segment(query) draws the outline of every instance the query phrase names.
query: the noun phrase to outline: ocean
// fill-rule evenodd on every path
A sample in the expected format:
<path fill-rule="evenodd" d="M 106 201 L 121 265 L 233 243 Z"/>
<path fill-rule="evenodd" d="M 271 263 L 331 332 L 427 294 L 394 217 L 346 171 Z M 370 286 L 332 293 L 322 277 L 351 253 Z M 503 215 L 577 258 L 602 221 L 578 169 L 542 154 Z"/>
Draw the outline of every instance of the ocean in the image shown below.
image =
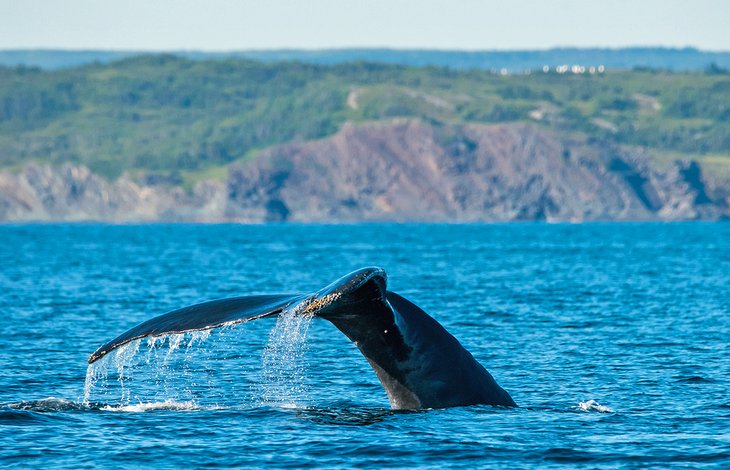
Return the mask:
<path fill-rule="evenodd" d="M 382 224 L 324 225 L 106 225 L 100 224 L 0 225 L 0 463 L 1 467 L 397 467 L 436 468 L 585 466 L 592 467 L 730 467 L 730 223 L 600 223 L 579 225 L 527 223 L 498 225 Z M 479 406 L 394 412 L 368 363 L 347 338 L 324 319 L 268 318 L 204 333 L 173 335 L 131 343 L 89 367 L 86 358 L 101 344 L 141 322 L 171 310 L 211 299 L 253 294 L 312 292 L 361 266 L 380 266 L 388 272 L 390 289 L 407 297 L 440 322 L 482 363 L 517 402 L 518 408 Z"/>

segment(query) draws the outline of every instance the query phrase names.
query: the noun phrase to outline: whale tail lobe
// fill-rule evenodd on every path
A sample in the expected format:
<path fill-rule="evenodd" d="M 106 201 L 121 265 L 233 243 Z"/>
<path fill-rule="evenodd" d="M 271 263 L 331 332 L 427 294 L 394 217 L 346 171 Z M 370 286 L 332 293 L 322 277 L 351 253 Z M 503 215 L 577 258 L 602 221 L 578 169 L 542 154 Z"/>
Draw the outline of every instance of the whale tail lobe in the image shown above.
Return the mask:
<path fill-rule="evenodd" d="M 99 347 L 87 360 L 91 364 L 115 349 L 134 340 L 146 337 L 210 329 L 249 321 L 276 315 L 292 304 L 298 303 L 303 296 L 288 294 L 237 297 L 210 301 L 169 312 L 149 320 L 138 325 Z"/>
<path fill-rule="evenodd" d="M 88 358 L 88 362 L 92 363 L 117 348 L 134 340 L 146 337 L 211 329 L 246 322 L 276 315 L 287 309 L 297 308 L 300 312 L 327 318 L 345 313 L 365 295 L 374 300 L 384 298 L 386 287 L 386 274 L 381 268 L 363 268 L 341 278 L 317 292 L 309 294 L 284 294 L 245 296 L 210 301 L 178 309 L 153 318 L 136 326 L 101 346 Z"/>

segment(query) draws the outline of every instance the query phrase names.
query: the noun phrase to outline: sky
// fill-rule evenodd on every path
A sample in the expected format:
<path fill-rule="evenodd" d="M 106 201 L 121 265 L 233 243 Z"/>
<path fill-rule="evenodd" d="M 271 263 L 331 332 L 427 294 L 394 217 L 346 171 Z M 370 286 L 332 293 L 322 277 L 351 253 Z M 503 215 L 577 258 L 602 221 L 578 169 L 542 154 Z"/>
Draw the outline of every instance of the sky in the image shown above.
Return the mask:
<path fill-rule="evenodd" d="M 730 50 L 730 0 L 481 0 L 204 0 L 0 0 L 0 49 L 24 48 L 143 50 L 186 50 L 225 51 L 246 49 L 375 47 L 480 50 L 542 49 L 565 46 L 580 47 L 613 47 L 638 46 L 695 47 L 706 50 Z"/>

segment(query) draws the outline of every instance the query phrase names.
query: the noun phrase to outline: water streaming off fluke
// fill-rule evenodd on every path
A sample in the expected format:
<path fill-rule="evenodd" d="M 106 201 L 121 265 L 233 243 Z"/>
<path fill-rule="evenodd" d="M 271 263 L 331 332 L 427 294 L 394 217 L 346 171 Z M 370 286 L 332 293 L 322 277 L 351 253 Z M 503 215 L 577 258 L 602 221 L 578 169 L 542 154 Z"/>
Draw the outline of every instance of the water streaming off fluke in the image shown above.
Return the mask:
<path fill-rule="evenodd" d="M 183 403 L 192 410 L 200 406 L 253 406 L 264 404 L 279 406 L 291 406 L 304 401 L 306 368 L 306 334 L 312 318 L 293 309 L 282 312 L 274 324 L 267 320 L 254 325 L 243 324 L 232 327 L 178 334 L 163 335 L 135 340 L 123 346 L 87 367 L 83 398 L 84 405 L 100 405 L 107 409 L 135 411 L 165 408 L 165 403 Z M 162 404 L 161 407 L 150 407 L 149 404 Z"/>
<path fill-rule="evenodd" d="M 303 406 L 307 391 L 305 380 L 308 365 L 305 356 L 307 334 L 313 315 L 299 313 L 305 307 L 301 305 L 294 308 L 285 310 L 277 317 L 276 325 L 269 335 L 269 339 L 263 354 L 262 398 L 265 404 L 277 406 Z"/>

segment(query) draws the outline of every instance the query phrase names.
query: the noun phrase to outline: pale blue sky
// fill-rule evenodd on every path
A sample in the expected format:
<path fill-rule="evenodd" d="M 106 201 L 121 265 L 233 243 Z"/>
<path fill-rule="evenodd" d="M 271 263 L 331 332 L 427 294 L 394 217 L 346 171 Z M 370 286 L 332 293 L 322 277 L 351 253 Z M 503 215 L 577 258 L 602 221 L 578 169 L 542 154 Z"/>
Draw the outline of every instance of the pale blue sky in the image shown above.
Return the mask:
<path fill-rule="evenodd" d="M 541 49 L 559 46 L 603 46 L 614 47 L 643 45 L 680 47 L 691 46 L 709 50 L 730 50 L 730 0 L 606 0 L 602 1 L 544 0 L 479 1 L 475 0 L 378 0 L 362 1 L 340 0 L 203 0 L 0 0 L 0 48 L 70 48 L 164 50 L 189 49 L 219 51 L 240 49 L 366 47 L 462 49 Z"/>

